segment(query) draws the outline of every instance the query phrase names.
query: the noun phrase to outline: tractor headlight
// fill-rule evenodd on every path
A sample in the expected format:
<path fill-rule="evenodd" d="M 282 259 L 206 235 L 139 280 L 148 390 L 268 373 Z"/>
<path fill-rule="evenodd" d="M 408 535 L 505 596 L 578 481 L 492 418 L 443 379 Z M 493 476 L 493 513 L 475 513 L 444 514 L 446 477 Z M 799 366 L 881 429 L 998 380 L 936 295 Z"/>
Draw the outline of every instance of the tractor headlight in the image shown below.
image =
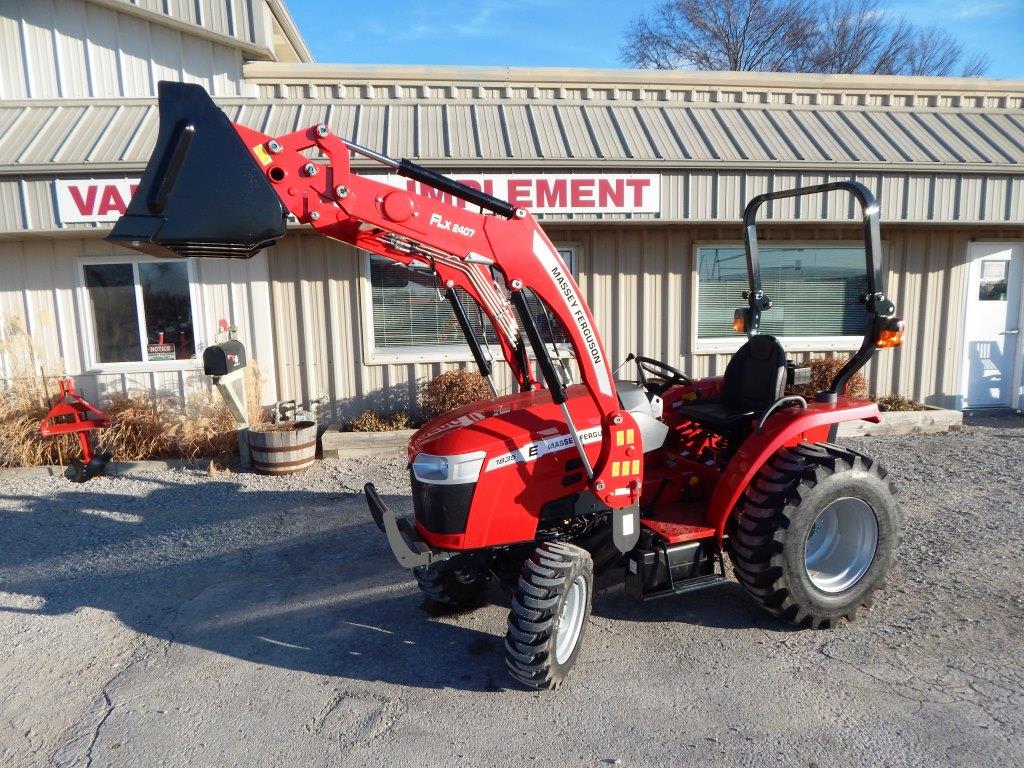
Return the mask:
<path fill-rule="evenodd" d="M 434 482 L 448 480 L 449 463 L 446 457 L 436 456 L 425 454 L 419 454 L 415 459 L 413 463 L 413 469 L 418 479 L 427 482 Z"/>
<path fill-rule="evenodd" d="M 482 451 L 450 456 L 438 456 L 422 453 L 416 456 L 412 463 L 412 470 L 416 478 L 422 482 L 441 484 L 451 484 L 475 482 L 479 477 L 486 453 Z"/>

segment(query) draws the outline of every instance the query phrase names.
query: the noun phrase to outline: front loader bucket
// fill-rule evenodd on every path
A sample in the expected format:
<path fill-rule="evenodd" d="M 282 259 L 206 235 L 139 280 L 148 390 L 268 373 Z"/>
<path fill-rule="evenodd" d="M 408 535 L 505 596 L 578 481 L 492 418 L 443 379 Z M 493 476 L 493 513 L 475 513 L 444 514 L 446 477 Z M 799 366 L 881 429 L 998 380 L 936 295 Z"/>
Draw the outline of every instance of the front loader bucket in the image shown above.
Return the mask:
<path fill-rule="evenodd" d="M 125 212 L 106 239 L 151 255 L 169 257 L 250 258 L 285 234 L 286 212 L 277 195 L 226 116 L 200 85 L 161 81 L 159 85 L 159 131 L 156 146 L 136 192 Z"/>

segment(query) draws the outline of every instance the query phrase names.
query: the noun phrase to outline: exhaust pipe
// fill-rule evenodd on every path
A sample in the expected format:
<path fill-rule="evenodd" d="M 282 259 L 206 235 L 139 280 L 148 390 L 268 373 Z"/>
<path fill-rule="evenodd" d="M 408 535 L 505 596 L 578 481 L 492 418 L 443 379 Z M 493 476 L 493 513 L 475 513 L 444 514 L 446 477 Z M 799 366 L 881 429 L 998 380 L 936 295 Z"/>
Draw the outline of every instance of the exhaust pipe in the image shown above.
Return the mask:
<path fill-rule="evenodd" d="M 159 133 L 155 148 L 137 190 L 126 210 L 106 240 L 157 257 L 250 258 L 279 239 L 286 232 L 286 209 L 229 120 L 200 85 L 162 81 L 158 85 Z"/>

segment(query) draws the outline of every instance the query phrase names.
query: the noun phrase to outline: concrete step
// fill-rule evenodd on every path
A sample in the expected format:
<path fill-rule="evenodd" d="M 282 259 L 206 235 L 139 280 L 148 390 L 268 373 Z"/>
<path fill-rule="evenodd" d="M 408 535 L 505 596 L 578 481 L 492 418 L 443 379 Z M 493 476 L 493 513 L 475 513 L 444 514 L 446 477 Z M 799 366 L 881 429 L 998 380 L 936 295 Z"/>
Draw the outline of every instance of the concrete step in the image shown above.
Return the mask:
<path fill-rule="evenodd" d="M 322 454 L 324 459 L 355 459 L 371 457 L 404 455 L 410 438 L 416 430 L 401 430 L 390 432 L 342 432 L 335 429 L 330 429 L 321 436 Z"/>
<path fill-rule="evenodd" d="M 877 424 L 864 421 L 853 421 L 841 423 L 838 430 L 838 437 L 853 437 L 871 435 L 881 436 L 922 433 L 934 433 L 961 430 L 963 423 L 963 413 L 959 411 L 930 407 L 922 411 L 901 411 L 885 412 L 881 414 L 882 421 Z"/>

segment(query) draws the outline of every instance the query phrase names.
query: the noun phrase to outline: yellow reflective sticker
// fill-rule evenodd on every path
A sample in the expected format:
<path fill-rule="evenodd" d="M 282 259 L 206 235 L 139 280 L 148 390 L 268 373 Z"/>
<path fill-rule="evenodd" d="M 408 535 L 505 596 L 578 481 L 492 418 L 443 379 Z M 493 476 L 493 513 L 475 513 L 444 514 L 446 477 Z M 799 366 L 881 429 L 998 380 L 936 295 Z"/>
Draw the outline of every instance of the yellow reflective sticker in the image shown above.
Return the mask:
<path fill-rule="evenodd" d="M 631 474 L 635 475 L 639 475 L 640 471 L 640 461 L 635 458 L 632 462 L 632 470 Z"/>
<path fill-rule="evenodd" d="M 631 428 L 626 431 L 626 442 L 632 446 L 635 442 L 635 430 Z"/>
<path fill-rule="evenodd" d="M 261 144 L 251 147 L 254 154 L 265 167 L 272 162 L 271 156 L 265 147 Z"/>
<path fill-rule="evenodd" d="M 616 446 L 623 446 L 625 442 L 625 433 L 622 431 L 616 431 Z"/>
<path fill-rule="evenodd" d="M 620 462 L 616 461 L 612 465 L 612 478 L 616 478 L 620 476 Z"/>

